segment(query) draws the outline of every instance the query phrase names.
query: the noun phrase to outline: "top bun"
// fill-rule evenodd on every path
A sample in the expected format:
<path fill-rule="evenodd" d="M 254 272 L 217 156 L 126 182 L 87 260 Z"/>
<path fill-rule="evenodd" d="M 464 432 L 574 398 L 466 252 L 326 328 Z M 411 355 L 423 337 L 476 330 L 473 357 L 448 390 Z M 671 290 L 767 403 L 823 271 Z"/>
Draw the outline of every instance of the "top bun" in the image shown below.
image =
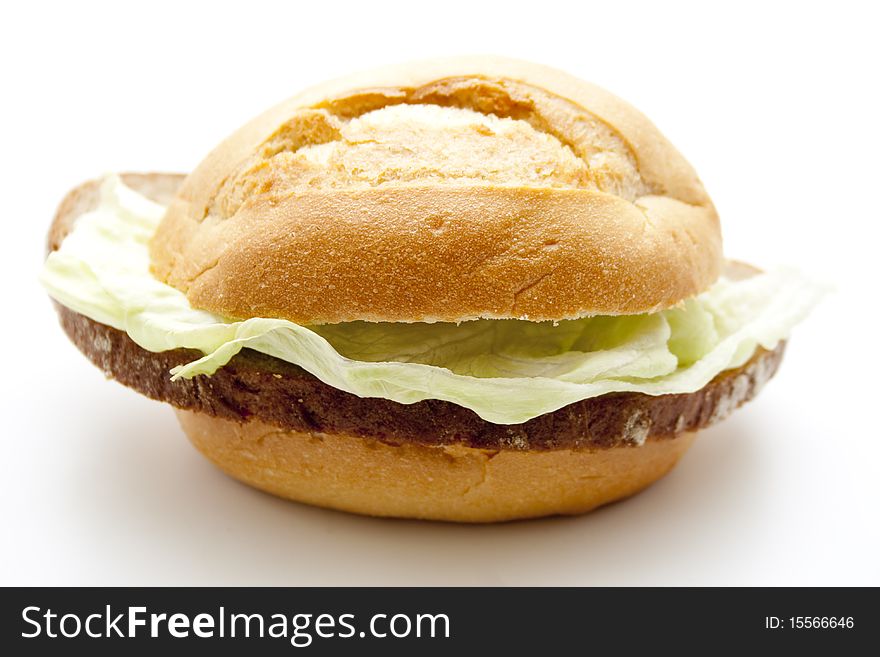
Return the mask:
<path fill-rule="evenodd" d="M 480 318 L 555 320 L 598 314 L 629 314 L 661 310 L 705 289 L 717 278 L 722 264 L 720 229 L 715 209 L 691 166 L 641 113 L 604 90 L 547 67 L 499 58 L 465 58 L 429 61 L 365 73 L 312 88 L 265 112 L 225 140 L 187 177 L 150 245 L 154 275 L 185 292 L 193 306 L 234 318 L 280 317 L 305 325 L 359 320 L 405 322 L 458 321 Z"/>

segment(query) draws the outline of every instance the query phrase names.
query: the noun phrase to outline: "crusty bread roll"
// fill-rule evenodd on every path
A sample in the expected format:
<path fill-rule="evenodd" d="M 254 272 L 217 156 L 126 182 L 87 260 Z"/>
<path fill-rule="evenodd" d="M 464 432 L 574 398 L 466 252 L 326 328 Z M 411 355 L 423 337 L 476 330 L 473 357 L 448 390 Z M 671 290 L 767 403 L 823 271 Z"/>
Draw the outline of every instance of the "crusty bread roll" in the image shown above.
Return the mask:
<path fill-rule="evenodd" d="M 468 522 L 493 522 L 563 514 L 578 514 L 635 494 L 669 472 L 692 443 L 696 434 L 687 432 L 674 438 L 648 441 L 640 447 L 625 446 L 600 449 L 529 451 L 476 449 L 459 445 L 429 446 L 411 443 L 397 446 L 358 436 L 285 431 L 259 421 L 237 422 L 178 409 L 178 421 L 196 448 L 225 472 L 250 485 L 279 496 L 319 506 L 368 515 Z"/>
<path fill-rule="evenodd" d="M 305 325 L 361 320 L 390 322 L 457 321 L 479 318 L 549 320 L 658 311 L 709 288 L 724 267 L 718 219 L 710 200 L 691 167 L 644 116 L 607 92 L 549 68 L 507 60 L 479 58 L 436 61 L 364 74 L 312 88 L 268 111 L 225 140 L 190 175 L 126 174 L 124 182 L 169 208 L 149 248 L 153 275 L 185 292 L 192 305 L 233 318 L 280 317 Z M 172 404 L 191 442 L 226 473 L 263 490 L 302 502 L 370 515 L 481 522 L 583 512 L 638 492 L 668 472 L 692 443 L 696 431 L 720 420 L 756 394 L 777 369 L 785 346 L 757 350 L 743 366 L 719 374 L 698 392 L 670 395 L 617 393 L 584 400 L 516 425 L 497 425 L 456 404 L 431 398 L 412 404 L 356 396 L 330 386 L 296 365 L 245 349 L 213 375 L 171 382 L 168 370 L 202 355 L 189 349 L 147 353 L 125 333 L 59 305 L 61 324 L 74 343 L 108 375 L 148 396 Z M 95 205 L 95 183 L 75 189 L 62 204 L 49 235 L 49 250 L 58 249 L 78 215 Z M 728 265 L 728 277 L 753 276 L 754 268 Z"/>
<path fill-rule="evenodd" d="M 659 311 L 705 289 L 717 278 L 722 264 L 720 231 L 715 209 L 692 168 L 643 115 L 607 92 L 550 68 L 503 59 L 470 58 L 426 62 L 363 74 L 313 88 L 273 108 L 239 130 L 213 151 L 185 181 L 150 247 L 155 275 L 187 293 L 192 305 L 232 317 L 272 316 L 308 325 L 359 320 L 407 322 L 503 318 L 557 320 L 593 314 L 623 314 Z"/>

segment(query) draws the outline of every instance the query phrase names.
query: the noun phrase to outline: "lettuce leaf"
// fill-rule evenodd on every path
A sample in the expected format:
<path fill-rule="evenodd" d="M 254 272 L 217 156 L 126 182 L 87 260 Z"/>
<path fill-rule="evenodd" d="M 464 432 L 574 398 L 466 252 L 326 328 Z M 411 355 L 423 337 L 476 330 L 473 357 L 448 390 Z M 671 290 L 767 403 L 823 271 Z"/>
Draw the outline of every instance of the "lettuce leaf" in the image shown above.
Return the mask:
<path fill-rule="evenodd" d="M 148 243 L 165 210 L 127 187 L 115 176 L 108 176 L 102 184 L 99 208 L 80 217 L 59 250 L 49 255 L 40 278 L 51 296 L 64 305 L 99 322 L 124 331 L 142 348 L 155 352 L 183 347 L 200 350 L 205 356 L 172 370 L 172 379 L 212 374 L 245 347 L 297 364 L 327 384 L 362 397 L 381 397 L 404 403 L 437 398 L 469 408 L 488 421 L 500 424 L 520 423 L 580 400 L 612 392 L 629 391 L 654 395 L 695 392 L 723 370 L 742 365 L 759 345 L 772 350 L 817 302 L 825 290 L 791 270 L 778 270 L 739 281 L 721 279 L 708 291 L 674 308 L 659 313 L 548 322 L 512 320 L 482 320 L 459 323 L 377 323 L 361 322 L 305 327 L 285 320 L 265 318 L 234 321 L 191 307 L 183 293 L 153 278 L 149 271 Z"/>

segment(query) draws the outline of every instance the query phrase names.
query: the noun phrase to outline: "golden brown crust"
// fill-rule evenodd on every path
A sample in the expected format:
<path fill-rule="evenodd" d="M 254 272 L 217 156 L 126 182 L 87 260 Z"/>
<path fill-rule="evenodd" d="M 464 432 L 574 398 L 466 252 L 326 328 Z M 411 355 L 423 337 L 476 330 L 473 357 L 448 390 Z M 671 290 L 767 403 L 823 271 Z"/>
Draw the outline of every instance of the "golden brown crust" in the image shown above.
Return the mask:
<path fill-rule="evenodd" d="M 266 112 L 226 140 L 187 178 L 153 241 L 151 252 L 155 274 L 187 293 L 193 305 L 233 317 L 274 316 L 306 324 L 368 319 L 378 321 L 456 321 L 474 318 L 564 319 L 585 315 L 647 312 L 667 307 L 710 286 L 721 268 L 720 230 L 714 208 L 691 167 L 645 117 L 609 93 L 552 69 L 508 60 L 482 58 L 434 61 L 359 75 L 311 89 Z"/>
<path fill-rule="evenodd" d="M 430 447 L 416 444 L 391 445 L 352 435 L 285 431 L 258 421 L 241 423 L 178 409 L 180 424 L 196 448 L 226 473 L 250 485 L 282 497 L 319 506 L 368 515 L 468 522 L 493 522 L 560 514 L 579 514 L 636 493 L 666 474 L 694 441 L 695 433 L 683 434 L 672 440 L 650 441 L 640 447 L 620 447 L 596 450 L 557 450 L 544 452 L 492 451 L 459 446 Z"/>

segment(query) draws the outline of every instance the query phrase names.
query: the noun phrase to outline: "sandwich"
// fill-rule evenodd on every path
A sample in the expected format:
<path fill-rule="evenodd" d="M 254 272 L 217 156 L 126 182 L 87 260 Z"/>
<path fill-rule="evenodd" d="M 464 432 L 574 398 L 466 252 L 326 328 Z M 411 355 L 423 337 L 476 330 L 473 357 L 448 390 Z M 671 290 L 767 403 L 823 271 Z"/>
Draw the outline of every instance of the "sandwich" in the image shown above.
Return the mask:
<path fill-rule="evenodd" d="M 194 447 L 232 477 L 270 493 L 300 502 L 368 515 L 475 522 L 582 513 L 640 491 L 670 471 L 701 431 L 755 396 L 779 366 L 790 331 L 819 299 L 822 290 L 791 269 L 766 270 L 724 259 L 717 211 L 692 167 L 645 116 L 607 91 L 548 67 L 500 58 L 461 58 L 380 69 L 316 86 L 270 109 L 227 137 L 190 174 L 113 174 L 77 187 L 64 199 L 52 224 L 42 279 L 71 341 L 110 378 L 173 407 Z"/>

